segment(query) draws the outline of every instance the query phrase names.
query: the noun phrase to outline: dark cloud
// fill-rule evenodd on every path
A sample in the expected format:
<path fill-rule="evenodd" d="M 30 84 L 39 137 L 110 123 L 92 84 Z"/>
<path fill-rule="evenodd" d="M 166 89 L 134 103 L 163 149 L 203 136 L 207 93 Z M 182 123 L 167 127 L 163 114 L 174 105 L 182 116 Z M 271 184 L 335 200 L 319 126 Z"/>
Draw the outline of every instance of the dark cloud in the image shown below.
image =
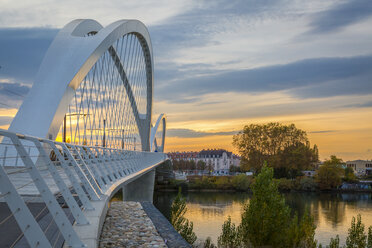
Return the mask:
<path fill-rule="evenodd" d="M 368 18 L 372 15 L 372 0 L 350 0 L 342 3 L 336 4 L 331 8 L 317 14 L 310 24 L 311 28 L 310 33 L 324 33 L 328 32 L 337 31 L 347 26 L 361 21 Z"/>
<path fill-rule="evenodd" d="M 38 28 L 16 28 L 8 29 L 0 28 L 0 67 L 1 65 L 0 74 L 0 78 L 14 78 L 25 83 L 32 83 L 33 80 L 38 70 L 40 64 L 51 42 L 57 33 L 58 29 Z"/>
<path fill-rule="evenodd" d="M 372 107 L 372 101 L 367 102 L 358 104 L 351 104 L 345 105 L 342 107 L 347 108 L 368 108 Z"/>
<path fill-rule="evenodd" d="M 238 131 L 220 132 L 205 132 L 197 131 L 190 129 L 167 129 L 167 137 L 171 137 L 188 138 L 194 138 L 219 135 L 225 136 L 234 135 L 238 133 Z"/>
<path fill-rule="evenodd" d="M 327 133 L 338 132 L 335 130 L 320 130 L 318 131 L 312 131 L 308 133 L 312 133 L 317 134 L 322 133 Z"/>
<path fill-rule="evenodd" d="M 6 83 L 2 82 L 1 84 L 0 82 L 0 95 L 6 97 L 13 97 L 18 96 L 16 97 L 24 98 L 30 89 L 30 86 L 21 84 L 19 83 Z"/>
<path fill-rule="evenodd" d="M 196 7 L 184 12 L 165 21 L 160 25 L 155 25 L 148 27 L 152 38 L 153 47 L 157 48 L 154 52 L 156 57 L 167 57 L 172 54 L 174 50 L 181 49 L 185 49 L 196 46 L 201 47 L 217 43 L 211 40 L 212 34 L 226 32 L 227 27 L 215 25 L 224 20 L 229 23 L 229 29 L 233 29 L 236 23 L 240 22 L 242 18 L 253 20 L 254 19 L 260 20 L 264 18 L 270 18 L 279 14 L 281 9 L 285 7 L 290 1 L 286 0 L 219 0 L 215 1 L 200 1 Z"/>
<path fill-rule="evenodd" d="M 284 90 L 291 90 L 296 96 L 305 98 L 312 97 L 324 97 L 337 95 L 360 94 L 372 94 L 372 56 L 358 56 L 347 58 L 320 58 L 303 60 L 283 65 L 276 65 L 244 70 L 223 72 L 215 71 L 213 75 L 202 76 L 191 78 L 181 79 L 165 85 L 158 86 L 157 92 L 163 99 L 174 98 L 182 99 L 183 97 L 192 95 L 194 97 L 209 93 L 234 92 L 247 92 L 251 93 L 260 92 L 266 92 Z"/>
<path fill-rule="evenodd" d="M 30 87 L 31 86 L 17 83 L 9 83 L 1 82 L 0 85 L 0 102 L 1 108 L 16 108 L 20 106 L 26 95 L 30 89 Z"/>

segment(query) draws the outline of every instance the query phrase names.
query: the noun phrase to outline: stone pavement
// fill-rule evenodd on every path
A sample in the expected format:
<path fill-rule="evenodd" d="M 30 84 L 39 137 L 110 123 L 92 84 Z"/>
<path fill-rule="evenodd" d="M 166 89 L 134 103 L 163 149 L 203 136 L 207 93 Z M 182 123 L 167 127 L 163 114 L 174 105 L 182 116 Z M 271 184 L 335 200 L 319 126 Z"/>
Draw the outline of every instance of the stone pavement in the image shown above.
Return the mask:
<path fill-rule="evenodd" d="M 99 248 L 118 247 L 156 247 L 167 248 L 163 239 L 157 231 L 154 225 L 143 209 L 140 203 L 136 202 L 111 202 L 111 205 L 108 211 L 103 227 L 100 239 Z"/>

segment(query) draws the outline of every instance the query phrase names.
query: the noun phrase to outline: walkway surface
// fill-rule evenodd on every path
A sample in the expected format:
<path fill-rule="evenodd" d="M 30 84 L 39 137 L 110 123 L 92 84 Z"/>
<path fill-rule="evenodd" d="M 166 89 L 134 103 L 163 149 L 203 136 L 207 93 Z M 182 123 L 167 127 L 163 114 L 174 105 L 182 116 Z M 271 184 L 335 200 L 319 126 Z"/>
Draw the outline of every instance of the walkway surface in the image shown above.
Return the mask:
<path fill-rule="evenodd" d="M 165 248 L 167 247 L 162 237 L 160 236 L 151 220 L 143 209 L 140 203 L 136 202 L 111 202 L 111 205 L 107 213 L 101 234 L 99 248 L 118 247 L 154 247 Z"/>

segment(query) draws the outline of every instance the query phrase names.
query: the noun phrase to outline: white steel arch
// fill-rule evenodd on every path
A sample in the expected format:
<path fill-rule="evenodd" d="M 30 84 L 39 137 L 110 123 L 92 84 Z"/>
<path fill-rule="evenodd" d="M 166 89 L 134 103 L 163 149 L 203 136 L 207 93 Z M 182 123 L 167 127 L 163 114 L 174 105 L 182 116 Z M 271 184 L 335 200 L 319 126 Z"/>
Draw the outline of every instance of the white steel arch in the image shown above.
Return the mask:
<path fill-rule="evenodd" d="M 164 114 L 160 114 L 156 122 L 154 127 L 151 128 L 150 143 L 150 151 L 163 152 L 164 152 L 165 143 L 166 131 L 166 115 Z M 156 143 L 158 142 L 156 136 L 159 130 L 160 132 L 161 131 L 160 138 L 161 136 L 160 144 Z M 160 126 L 163 128 L 160 130 L 159 129 Z"/>
<path fill-rule="evenodd" d="M 74 20 L 68 24 L 59 32 L 49 48 L 43 60 L 33 86 L 12 122 L 8 130 L 11 131 L 48 139 L 55 139 L 60 129 L 72 99 L 82 82 L 90 71 L 105 53 L 109 54 L 118 74 L 119 74 L 129 101 L 130 108 L 135 120 L 141 140 L 142 151 L 150 151 L 150 130 L 152 111 L 153 81 L 153 65 L 152 48 L 149 34 L 144 24 L 136 20 L 121 20 L 113 23 L 104 28 L 97 22 L 93 20 Z M 143 69 L 146 77 L 146 100 L 145 113 L 140 113 L 136 98 L 137 90 L 132 88 L 123 64 L 123 60 L 119 55 L 114 47 L 115 42 L 129 34 L 137 38 L 141 48 L 145 65 Z"/>

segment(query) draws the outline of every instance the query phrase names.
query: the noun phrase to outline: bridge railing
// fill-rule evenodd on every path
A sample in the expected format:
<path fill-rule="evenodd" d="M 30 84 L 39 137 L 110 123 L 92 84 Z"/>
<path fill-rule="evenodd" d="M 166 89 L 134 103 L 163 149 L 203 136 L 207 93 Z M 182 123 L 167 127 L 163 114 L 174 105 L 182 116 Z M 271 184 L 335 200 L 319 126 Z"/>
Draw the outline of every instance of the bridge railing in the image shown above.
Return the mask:
<path fill-rule="evenodd" d="M 6 202 L 11 213 L 0 221 L 0 226 L 14 218 L 18 224 L 20 233 L 10 246 L 16 246 L 22 240 L 32 247 L 51 247 L 60 246 L 63 242 L 72 247 L 81 247 L 85 246 L 72 227 L 73 223 L 80 225 L 90 225 L 85 215 L 86 211 L 94 210 L 92 202 L 101 200 L 110 186 L 119 180 L 164 161 L 166 156 L 162 153 L 142 152 L 99 147 L 82 146 L 48 140 L 15 133 L 0 129 L 0 202 Z M 47 223 L 41 223 L 40 219 L 46 215 L 50 216 Z M 59 232 L 55 236 L 55 230 Z"/>

